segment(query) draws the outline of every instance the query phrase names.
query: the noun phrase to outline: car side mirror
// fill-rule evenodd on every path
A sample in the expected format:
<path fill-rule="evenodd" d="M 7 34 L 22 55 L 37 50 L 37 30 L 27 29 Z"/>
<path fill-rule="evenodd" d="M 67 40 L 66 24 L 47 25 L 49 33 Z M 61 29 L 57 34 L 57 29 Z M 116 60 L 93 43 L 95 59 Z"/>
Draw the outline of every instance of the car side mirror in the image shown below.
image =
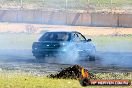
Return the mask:
<path fill-rule="evenodd" d="M 93 40 L 89 39 L 86 41 L 89 42 Z"/>

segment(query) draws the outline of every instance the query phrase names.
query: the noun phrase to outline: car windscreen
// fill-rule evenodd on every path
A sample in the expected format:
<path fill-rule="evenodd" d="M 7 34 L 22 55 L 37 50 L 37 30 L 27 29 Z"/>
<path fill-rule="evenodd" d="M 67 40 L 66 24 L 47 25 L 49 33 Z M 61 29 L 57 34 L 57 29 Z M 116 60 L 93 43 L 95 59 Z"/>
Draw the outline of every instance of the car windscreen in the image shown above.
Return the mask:
<path fill-rule="evenodd" d="M 40 41 L 69 41 L 70 39 L 70 33 L 66 32 L 48 32 L 44 34 L 39 40 Z"/>

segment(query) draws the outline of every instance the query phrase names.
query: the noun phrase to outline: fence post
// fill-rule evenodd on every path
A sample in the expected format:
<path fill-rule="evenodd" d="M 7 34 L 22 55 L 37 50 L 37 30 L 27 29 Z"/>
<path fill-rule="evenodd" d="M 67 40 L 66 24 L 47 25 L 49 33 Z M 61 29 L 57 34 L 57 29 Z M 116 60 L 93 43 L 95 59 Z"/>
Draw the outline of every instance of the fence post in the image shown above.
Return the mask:
<path fill-rule="evenodd" d="M 91 0 L 87 0 L 87 4 L 91 3 L 89 1 Z"/>
<path fill-rule="evenodd" d="M 110 0 L 111 4 L 114 3 L 112 2 L 114 1 Z"/>
<path fill-rule="evenodd" d="M 68 0 L 65 0 L 65 6 L 66 18 L 66 26 L 67 24 L 67 11 L 68 13 L 67 9 L 68 10 L 67 6 L 68 2 Z"/>
<path fill-rule="evenodd" d="M 117 14 L 117 26 L 120 27 L 120 21 L 119 16 L 121 15 Z"/>
<path fill-rule="evenodd" d="M 45 6 L 45 0 L 42 0 L 42 3 L 43 7 L 42 5 L 43 9 L 42 7 L 43 10 Z"/>
<path fill-rule="evenodd" d="M 21 7 L 22 9 L 23 7 L 23 0 L 20 1 Z"/>

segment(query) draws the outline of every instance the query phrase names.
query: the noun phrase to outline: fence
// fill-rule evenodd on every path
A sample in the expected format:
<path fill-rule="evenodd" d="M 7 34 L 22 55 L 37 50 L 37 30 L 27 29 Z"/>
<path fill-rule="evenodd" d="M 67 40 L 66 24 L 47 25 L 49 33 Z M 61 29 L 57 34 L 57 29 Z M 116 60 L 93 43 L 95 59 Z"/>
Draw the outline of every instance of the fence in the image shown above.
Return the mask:
<path fill-rule="evenodd" d="M 0 10 L 0 22 L 8 22 L 25 23 L 32 23 L 49 24 L 65 25 L 69 25 L 86 26 L 101 26 L 124 27 L 132 27 L 132 14 L 109 14 L 93 13 L 86 13 L 70 12 L 66 12 L 54 11 L 50 11 L 34 10 Z"/>

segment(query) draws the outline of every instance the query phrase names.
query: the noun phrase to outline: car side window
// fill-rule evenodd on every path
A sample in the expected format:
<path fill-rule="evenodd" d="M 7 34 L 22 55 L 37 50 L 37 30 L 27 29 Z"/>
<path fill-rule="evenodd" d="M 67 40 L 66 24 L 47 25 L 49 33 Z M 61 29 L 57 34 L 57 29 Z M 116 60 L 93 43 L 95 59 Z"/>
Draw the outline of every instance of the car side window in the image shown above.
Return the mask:
<path fill-rule="evenodd" d="M 78 35 L 76 33 L 72 33 L 72 39 L 71 40 L 75 42 L 79 41 L 78 40 Z"/>
<path fill-rule="evenodd" d="M 86 41 L 86 39 L 81 33 L 77 33 L 77 35 L 80 41 Z"/>

